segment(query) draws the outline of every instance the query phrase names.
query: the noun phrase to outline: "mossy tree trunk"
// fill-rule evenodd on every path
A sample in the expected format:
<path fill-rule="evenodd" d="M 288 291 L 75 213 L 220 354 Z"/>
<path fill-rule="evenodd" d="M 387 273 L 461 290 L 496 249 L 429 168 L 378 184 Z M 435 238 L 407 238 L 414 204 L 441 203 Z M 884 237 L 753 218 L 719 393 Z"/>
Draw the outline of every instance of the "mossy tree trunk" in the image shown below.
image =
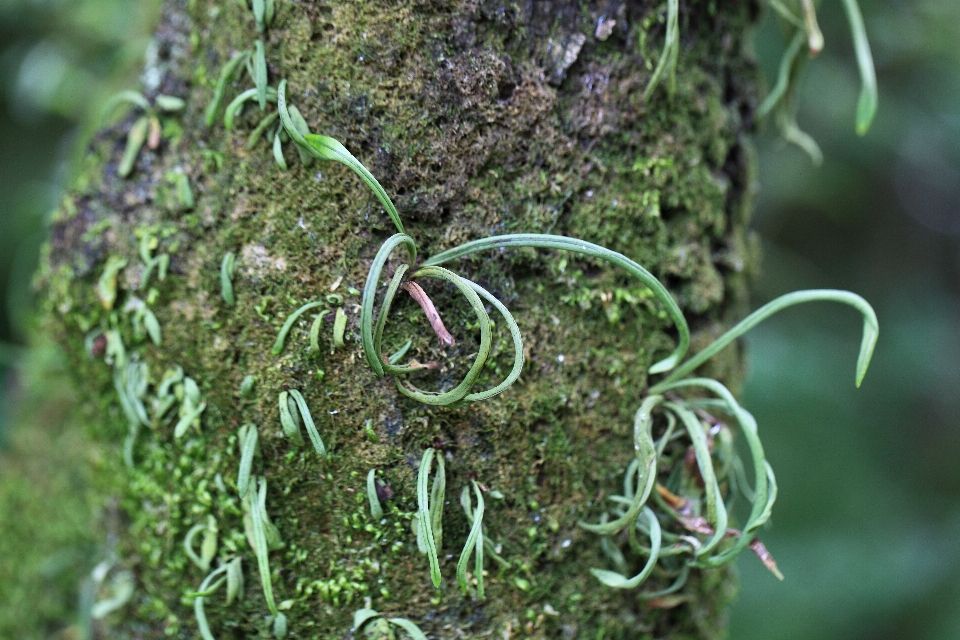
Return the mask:
<path fill-rule="evenodd" d="M 375 378 L 359 349 L 359 298 L 374 252 L 393 229 L 383 209 L 351 171 L 335 163 L 301 164 L 291 143 L 284 146 L 286 172 L 274 160 L 268 136 L 248 149 L 247 138 L 264 114 L 250 102 L 230 131 L 202 124 L 220 70 L 232 55 L 263 39 L 271 86 L 286 78 L 288 100 L 302 111 L 311 131 L 337 138 L 379 178 L 425 256 L 485 236 L 518 231 L 575 236 L 623 252 L 666 282 L 691 320 L 695 344 L 704 342 L 744 311 L 746 275 L 754 261 L 746 236 L 751 178 L 748 146 L 754 75 L 743 45 L 755 6 L 747 0 L 681 1 L 681 46 L 674 94 L 664 81 L 647 101 L 642 97 L 663 45 L 665 5 L 656 0 L 588 3 L 577 1 L 278 1 L 274 23 L 259 34 L 252 12 L 231 1 L 166 2 L 142 88 L 149 99 L 160 93 L 186 98 L 187 108 L 177 117 L 163 116 L 161 144 L 141 152 L 128 179 L 116 175 L 134 113 L 97 135 L 86 154 L 75 186 L 56 217 L 40 284 L 46 305 L 43 330 L 64 346 L 79 389 L 89 436 L 88 475 L 100 518 L 97 538 L 137 580 L 133 600 L 95 625 L 107 638 L 197 636 L 189 593 L 206 575 L 189 561 L 181 543 L 190 527 L 216 518 L 219 557 L 242 556 L 247 596 L 227 607 L 222 592 L 205 600 L 217 638 L 269 637 L 267 612 L 236 489 L 241 424 L 257 424 L 261 440 L 253 471 L 268 480 L 266 508 L 286 544 L 270 554 L 274 593 L 289 619 L 291 638 L 345 638 L 365 597 L 380 612 L 413 620 L 431 637 L 712 638 L 724 635 L 724 608 L 733 590 L 730 570 L 694 571 L 679 597 L 649 603 L 639 593 L 668 587 L 672 577 L 655 575 L 638 591 L 603 588 L 588 570 L 611 565 L 598 537 L 577 527 L 579 519 L 595 519 L 603 496 L 616 492 L 632 454 L 632 420 L 646 384 L 646 369 L 676 344 L 672 324 L 639 284 L 600 262 L 548 251 L 493 252 L 455 266 L 508 304 L 523 331 L 526 362 L 520 381 L 495 399 L 460 408 L 432 408 L 401 396 L 390 378 Z M 177 440 L 170 416 L 139 432 L 129 468 L 122 462 L 126 425 L 99 332 L 117 329 L 131 358 L 150 368 L 144 403 L 149 411 L 165 372 L 178 366 L 197 383 L 206 408 L 197 425 Z M 442 351 L 415 303 L 405 298 L 394 305 L 384 343 L 392 351 L 412 336 L 412 355 L 441 366 L 417 381 L 422 387 L 449 388 L 458 382 L 477 346 L 475 317 L 452 288 L 423 283 L 458 343 Z M 411 529 L 419 459 L 433 445 L 446 462 L 448 489 L 441 552 L 443 589 L 435 590 Z M 472 478 L 488 489 L 484 527 L 508 566 L 487 559 L 486 601 L 460 594 L 454 568 L 469 527 L 457 497 Z M 325 458 L 282 437 L 277 395 L 286 388 L 302 391 L 331 454 Z M 347 313 L 346 346 L 334 347 L 332 313 L 321 319 L 320 354 L 309 351 L 310 313 L 294 325 L 280 356 L 270 353 L 281 324 L 301 303 L 327 299 Z M 137 249 L 145 234 L 159 239 L 150 255 L 170 255 L 169 276 L 141 287 L 145 265 Z M 499 326 L 491 362 L 480 385 L 495 385 L 510 369 L 509 335 Z M 111 311 L 95 293 L 110 256 L 125 257 Z M 368 470 L 377 468 L 386 515 L 379 523 L 370 517 L 365 488 Z M 163 343 L 156 347 L 135 325 L 137 298 L 159 319 Z M 234 307 L 221 298 L 220 263 L 227 251 L 237 254 Z M 712 366 L 714 375 L 736 386 L 741 372 L 732 353 Z M 178 196 L 175 173 L 187 176 L 195 199 L 192 209 Z M 253 84 L 245 74 L 228 88 L 227 101 Z M 240 396 L 241 381 L 256 376 L 252 394 Z"/>

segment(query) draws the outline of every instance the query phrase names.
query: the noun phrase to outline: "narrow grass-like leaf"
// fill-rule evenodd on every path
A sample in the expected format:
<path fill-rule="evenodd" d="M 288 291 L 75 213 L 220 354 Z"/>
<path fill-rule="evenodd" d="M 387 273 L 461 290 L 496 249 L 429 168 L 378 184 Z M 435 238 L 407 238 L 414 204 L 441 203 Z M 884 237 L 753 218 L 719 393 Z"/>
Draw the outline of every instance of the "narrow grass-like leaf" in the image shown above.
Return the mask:
<path fill-rule="evenodd" d="M 293 441 L 297 445 L 301 446 L 305 444 L 299 429 L 299 411 L 296 407 L 295 401 L 291 400 L 287 391 L 284 391 L 279 394 L 279 407 L 281 424 L 286 437 Z"/>
<path fill-rule="evenodd" d="M 430 520 L 435 543 L 438 553 L 442 546 L 443 527 L 442 522 L 442 515 L 445 502 L 446 477 L 445 470 L 445 464 L 442 452 L 436 456 L 437 468 L 431 487 L 430 506 Z"/>
<path fill-rule="evenodd" d="M 776 123 L 781 135 L 785 141 L 795 145 L 805 152 L 810 158 L 812 163 L 816 166 L 822 165 L 824 157 L 820 148 L 814 138 L 802 130 L 797 123 L 795 115 L 791 109 L 784 108 L 781 112 L 777 114 Z"/>
<path fill-rule="evenodd" d="M 431 578 L 434 586 L 439 588 L 441 581 L 441 576 L 436 542 L 434 536 L 432 525 L 431 510 L 428 495 L 428 481 L 435 450 L 431 447 L 424 452 L 419 469 L 417 489 L 418 493 L 419 528 L 429 562 Z"/>
<path fill-rule="evenodd" d="M 274 20 L 275 14 L 275 0 L 265 0 L 264 22 L 266 27 L 272 26 Z"/>
<path fill-rule="evenodd" d="M 375 478 L 376 470 L 372 469 L 368 472 L 366 484 L 367 495 L 371 513 L 371 517 L 374 521 L 378 521 L 383 518 L 383 510 L 378 497 Z"/>
<path fill-rule="evenodd" d="M 171 113 L 181 111 L 186 107 L 186 102 L 181 98 L 164 94 L 160 94 L 155 97 L 154 103 L 159 110 L 164 112 Z"/>
<path fill-rule="evenodd" d="M 273 154 L 275 161 L 280 168 L 285 171 L 288 170 L 288 166 L 283 155 L 280 133 L 281 129 L 278 129 L 274 136 L 272 148 Z"/>
<path fill-rule="evenodd" d="M 292 389 L 289 393 L 296 403 L 305 427 L 312 443 L 316 451 L 319 455 L 326 455 L 326 449 L 312 418 L 310 411 L 302 394 L 297 389 Z"/>
<path fill-rule="evenodd" d="M 149 123 L 149 118 L 146 116 L 141 116 L 134 123 L 128 133 L 124 152 L 117 169 L 117 175 L 124 178 L 130 175 L 133 169 L 136 160 L 146 140 Z"/>
<path fill-rule="evenodd" d="M 279 114 L 276 110 L 264 116 L 248 137 L 246 146 L 248 150 L 252 150 L 260 140 L 267 129 L 271 127 L 278 118 Z"/>
<path fill-rule="evenodd" d="M 227 252 L 222 259 L 220 273 L 221 291 L 221 295 L 224 301 L 230 306 L 235 306 L 236 303 L 232 281 L 232 278 L 235 272 L 235 256 L 233 252 Z"/>
<path fill-rule="evenodd" d="M 204 640 L 215 640 L 206 617 L 204 607 L 204 598 L 213 594 L 223 583 L 226 578 L 221 578 L 215 582 L 213 580 L 228 570 L 228 565 L 225 564 L 213 571 L 204 579 L 196 593 L 194 600 L 194 610 L 200 633 Z"/>
<path fill-rule="evenodd" d="M 224 114 L 224 125 L 227 130 L 232 130 L 235 119 L 240 113 L 245 103 L 257 97 L 259 91 L 255 88 L 251 88 L 238 95 L 227 107 Z M 270 87 L 266 87 L 266 97 L 271 100 L 276 98 L 276 90 Z"/>
<path fill-rule="evenodd" d="M 481 538 L 482 532 L 482 521 L 485 507 L 482 494 L 476 482 L 472 480 L 471 483 L 478 502 L 477 508 L 473 512 L 473 523 L 466 542 L 460 556 L 457 567 L 457 574 L 458 582 L 462 590 L 466 593 L 468 586 L 466 576 L 467 567 L 471 553 L 479 554 L 473 575 L 477 581 L 477 598 L 483 600 L 483 572 L 482 557 L 483 547 Z M 464 487 L 461 497 L 461 503 L 466 502 L 468 510 L 470 501 L 469 494 L 469 487 Z"/>
<path fill-rule="evenodd" d="M 197 533 L 201 532 L 206 528 L 204 524 L 197 524 L 189 529 L 185 537 L 183 544 L 184 550 L 188 558 L 199 568 L 204 571 L 210 571 L 209 562 L 204 562 L 196 552 L 193 546 L 193 540 Z"/>
<path fill-rule="evenodd" d="M 267 480 L 262 475 L 259 479 L 259 487 L 256 499 L 258 500 L 260 514 L 264 527 L 267 545 L 268 550 L 274 550 L 283 548 L 285 546 L 278 528 L 271 521 L 266 507 L 267 485 Z"/>
<path fill-rule="evenodd" d="M 364 625 L 371 620 L 378 617 L 380 615 L 377 611 L 370 608 L 363 608 L 358 610 L 354 613 L 353 628 L 353 632 L 359 632 Z"/>
<path fill-rule="evenodd" d="M 124 90 L 115 94 L 108 99 L 102 110 L 102 120 L 106 121 L 120 104 L 125 103 L 131 104 L 147 112 L 152 111 L 149 102 L 140 92 L 132 90 Z"/>
<path fill-rule="evenodd" d="M 411 621 L 405 618 L 389 618 L 388 622 L 402 629 L 410 636 L 411 640 L 428 640 L 427 637 L 419 627 Z"/>
<path fill-rule="evenodd" d="M 170 259 L 168 254 L 165 253 L 158 256 L 157 259 L 158 281 L 164 281 L 166 277 L 169 265 L 169 261 Z"/>
<path fill-rule="evenodd" d="M 178 201 L 181 210 L 188 211 L 193 209 L 195 205 L 195 201 L 192 189 L 190 185 L 188 176 L 179 172 L 174 174 L 174 182 L 176 189 Z"/>
<path fill-rule="evenodd" d="M 659 557 L 662 540 L 662 534 L 659 522 L 653 511 L 648 507 L 644 507 L 643 514 L 648 519 L 651 539 L 650 555 L 643 569 L 635 576 L 629 579 L 621 574 L 611 571 L 593 568 L 589 570 L 598 580 L 607 586 L 619 589 L 634 589 L 644 582 L 651 574 Z"/>
<path fill-rule="evenodd" d="M 110 311 L 113 307 L 117 297 L 117 281 L 119 272 L 128 264 L 127 258 L 115 255 L 111 255 L 108 259 L 97 285 L 97 296 L 105 310 Z"/>
<path fill-rule="evenodd" d="M 856 0 L 842 0 L 849 20 L 859 69 L 861 77 L 862 87 L 857 106 L 856 117 L 856 130 L 859 135 L 865 135 L 869 129 L 877 109 L 878 99 L 877 84 L 873 60 L 860 8 Z"/>
<path fill-rule="evenodd" d="M 177 423 L 174 430 L 174 437 L 178 439 L 183 436 L 194 421 L 198 419 L 206 408 L 206 402 L 201 402 L 198 406 L 186 413 Z"/>
<path fill-rule="evenodd" d="M 523 343 L 519 328 L 514 318 L 507 308 L 495 297 L 479 285 L 464 278 L 463 280 L 479 294 L 492 304 L 502 314 L 512 338 L 514 349 L 514 362 L 511 371 L 503 381 L 494 387 L 486 391 L 468 394 L 464 397 L 463 402 L 474 402 L 490 398 L 500 394 L 508 388 L 519 378 L 524 364 Z"/>
<path fill-rule="evenodd" d="M 322 160 L 334 160 L 346 165 L 353 170 L 374 193 L 385 209 L 399 232 L 404 234 L 404 229 L 398 213 L 394 205 L 376 178 L 340 143 L 332 138 L 311 134 L 305 136 L 300 134 L 293 122 L 287 108 L 285 96 L 286 80 L 282 80 L 278 88 L 278 108 L 284 127 L 297 144 L 305 148 L 315 157 Z"/>
<path fill-rule="evenodd" d="M 253 58 L 254 76 L 255 87 L 257 91 L 257 98 L 260 109 L 265 111 L 266 105 L 268 80 L 267 73 L 267 66 L 265 56 L 263 40 L 257 39 L 254 44 L 254 54 Z"/>
<path fill-rule="evenodd" d="M 299 110 L 293 104 L 289 108 L 290 118 L 294 125 L 298 133 L 302 136 L 306 136 L 310 134 L 309 126 Z M 306 167 L 311 166 L 313 161 L 313 157 L 308 150 L 297 144 L 297 152 L 302 165 Z"/>
<path fill-rule="evenodd" d="M 146 330 L 151 340 L 156 346 L 160 346 L 162 342 L 162 334 L 160 325 L 154 313 L 148 308 L 144 306 L 143 313 L 143 319 Z"/>
<path fill-rule="evenodd" d="M 389 356 L 388 361 L 390 364 L 395 365 L 405 356 L 409 349 L 412 345 L 412 339 L 408 339 L 398 350 Z"/>
<path fill-rule="evenodd" d="M 679 9 L 679 0 L 667 0 L 667 23 L 664 46 L 661 56 L 643 95 L 644 101 L 648 101 L 653 92 L 659 83 L 664 73 L 669 76 L 668 94 L 672 97 L 675 90 L 675 78 L 679 46 L 679 27 L 678 23 Z"/>
<path fill-rule="evenodd" d="M 228 84 L 240 66 L 246 62 L 250 55 L 250 51 L 245 51 L 236 54 L 224 65 L 215 88 L 214 96 L 205 113 L 205 122 L 207 127 L 212 126 L 215 120 L 221 104 Z"/>
<path fill-rule="evenodd" d="M 227 563 L 226 577 L 227 579 L 227 592 L 226 602 L 229 606 L 235 599 L 239 600 L 243 598 L 244 588 L 242 565 L 242 560 L 239 555 Z"/>
<path fill-rule="evenodd" d="M 265 15 L 266 11 L 265 4 L 265 0 L 253 0 L 252 7 L 258 30 L 262 32 L 265 30 Z"/>
<path fill-rule="evenodd" d="M 268 549 L 263 516 L 261 512 L 259 501 L 251 495 L 249 499 L 250 514 L 254 551 L 257 561 L 264 597 L 271 615 L 276 616 L 279 612 L 276 606 L 273 593 L 271 575 L 269 566 Z"/>
<path fill-rule="evenodd" d="M 239 391 L 241 398 L 248 399 L 251 397 L 257 378 L 255 376 L 248 374 L 242 380 Z"/>
<path fill-rule="evenodd" d="M 376 293 L 379 283 L 379 277 L 386 262 L 390 255 L 397 246 L 403 245 L 407 252 L 409 263 L 415 263 L 417 254 L 416 245 L 412 238 L 402 233 L 393 235 L 385 241 L 374 258 L 363 289 L 361 305 L 361 340 L 363 351 L 368 363 L 377 375 L 382 377 L 385 373 L 384 365 L 379 356 L 377 348 L 374 343 L 373 314 Z M 380 314 L 384 313 L 382 308 Z"/>
<path fill-rule="evenodd" d="M 344 338 L 347 320 L 347 317 L 343 307 L 338 307 L 335 314 L 333 329 L 333 342 L 335 347 L 341 348 L 345 346 Z"/>
<path fill-rule="evenodd" d="M 125 571 L 118 574 L 112 579 L 110 585 L 113 595 L 106 599 L 94 602 L 89 613 L 93 619 L 101 619 L 105 617 L 109 614 L 120 609 L 130 601 L 135 591 L 134 580 L 131 573 Z"/>
<path fill-rule="evenodd" d="M 771 113 L 774 107 L 784 99 L 788 90 L 794 64 L 804 44 L 804 31 L 798 30 L 794 35 L 790 42 L 781 59 L 776 83 L 757 109 L 757 115 L 762 118 Z"/>
<path fill-rule="evenodd" d="M 879 329 L 875 312 L 868 302 L 858 295 L 848 291 L 825 289 L 799 291 L 783 295 L 759 308 L 721 336 L 710 345 L 681 365 L 661 382 L 651 387 L 650 393 L 658 393 L 663 385 L 685 377 L 733 341 L 767 318 L 788 307 L 798 304 L 821 301 L 829 301 L 847 304 L 860 312 L 864 319 L 862 339 L 856 369 L 855 384 L 859 387 L 868 368 L 877 341 Z"/>
<path fill-rule="evenodd" d="M 286 337 L 293 325 L 300 316 L 307 311 L 322 306 L 324 303 L 320 301 L 315 301 L 304 304 L 288 316 L 287 320 L 283 324 L 272 349 L 273 355 L 279 355 L 283 349 Z"/>
<path fill-rule="evenodd" d="M 475 253 L 504 247 L 530 247 L 563 250 L 601 259 L 621 267 L 639 279 L 664 305 L 668 314 L 677 327 L 679 338 L 678 346 L 670 356 L 651 366 L 650 373 L 662 373 L 678 365 L 689 347 L 690 333 L 686 318 L 669 292 L 652 274 L 634 261 L 619 253 L 585 241 L 561 236 L 538 234 L 511 234 L 500 236 L 494 236 L 472 241 L 440 253 L 424 261 L 423 266 L 437 265 Z"/>
<path fill-rule="evenodd" d="M 740 538 L 732 545 L 716 556 L 709 558 L 705 561 L 709 566 L 716 566 L 734 559 L 751 541 L 757 529 L 768 521 L 776 495 L 774 491 L 771 499 L 769 480 L 772 473 L 766 460 L 762 444 L 759 437 L 756 422 L 752 415 L 741 407 L 727 388 L 716 380 L 703 378 L 687 378 L 663 385 L 664 391 L 688 387 L 698 387 L 703 388 L 715 394 L 721 399 L 723 410 L 735 417 L 747 441 L 751 454 L 755 474 L 754 487 L 752 491 L 752 508 Z"/>
<path fill-rule="evenodd" d="M 237 484 L 239 496 L 244 499 L 249 489 L 253 459 L 257 449 L 258 441 L 258 430 L 255 424 L 247 424 L 240 428 L 243 435 L 242 441 L 241 456 L 238 472 L 238 479 Z"/>
<path fill-rule="evenodd" d="M 638 473 L 637 491 L 633 494 L 631 504 L 626 513 L 611 522 L 595 524 L 580 521 L 577 526 L 601 535 L 613 535 L 625 527 L 633 525 L 648 499 L 656 481 L 657 469 L 657 460 L 656 449 L 652 437 L 652 411 L 665 400 L 659 395 L 650 395 L 643 402 L 635 415 L 634 424 L 634 448 L 637 465 L 628 467 L 628 474 Z"/>
<path fill-rule="evenodd" d="M 329 310 L 325 309 L 319 312 L 312 323 L 310 333 L 310 341 L 309 354 L 314 355 L 319 354 L 320 349 L 319 340 L 320 330 L 321 330 L 324 317 L 329 313 Z"/>
<path fill-rule="evenodd" d="M 703 481 L 707 514 L 707 518 L 713 527 L 714 532 L 711 538 L 704 542 L 696 552 L 696 556 L 707 555 L 721 542 L 726 533 L 728 518 L 713 464 L 710 449 L 707 443 L 707 433 L 697 416 L 689 409 L 683 405 L 672 402 L 665 402 L 664 407 L 675 413 L 685 428 L 695 451 L 698 468 Z"/>
<path fill-rule="evenodd" d="M 207 524 L 204 530 L 204 536 L 201 545 L 201 552 L 200 557 L 205 566 L 209 567 L 211 562 L 216 554 L 219 530 L 215 518 L 209 514 Z"/>
<path fill-rule="evenodd" d="M 275 616 L 273 622 L 272 629 L 274 637 L 278 640 L 282 640 L 287 637 L 288 629 L 288 624 L 286 615 L 279 611 Z"/>

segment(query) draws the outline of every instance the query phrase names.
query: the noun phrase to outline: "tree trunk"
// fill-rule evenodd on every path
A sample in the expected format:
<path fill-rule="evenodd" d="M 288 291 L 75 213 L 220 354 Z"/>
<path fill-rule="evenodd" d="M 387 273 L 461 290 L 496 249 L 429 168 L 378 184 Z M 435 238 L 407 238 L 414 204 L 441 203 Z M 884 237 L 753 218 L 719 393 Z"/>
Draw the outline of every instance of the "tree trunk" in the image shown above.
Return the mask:
<path fill-rule="evenodd" d="M 311 131 L 336 138 L 370 169 L 391 197 L 423 257 L 478 238 L 506 233 L 552 233 L 581 238 L 623 253 L 653 271 L 674 294 L 692 324 L 695 346 L 716 335 L 745 309 L 747 275 L 755 260 L 746 232 L 752 180 L 748 142 L 754 74 L 743 45 L 756 6 L 747 0 L 681 2 L 679 60 L 673 94 L 666 75 L 647 101 L 642 96 L 663 48 L 666 7 L 655 0 L 628 2 L 437 0 L 278 2 L 276 17 L 261 35 L 252 10 L 230 1 L 167 1 L 141 90 L 185 98 L 181 115 L 161 115 L 161 144 L 141 151 L 128 178 L 117 175 L 127 133 L 141 113 L 133 113 L 97 135 L 86 152 L 75 186 L 56 215 L 40 284 L 46 305 L 42 330 L 63 346 L 81 398 L 87 438 L 79 456 L 98 516 L 96 561 L 112 554 L 136 578 L 133 599 L 93 625 L 107 638 L 196 637 L 192 599 L 206 573 L 189 561 L 182 542 L 192 526 L 216 519 L 219 560 L 241 556 L 247 594 L 228 606 L 222 589 L 203 600 L 211 628 L 217 638 L 270 637 L 271 620 L 237 494 L 241 425 L 256 424 L 260 438 L 253 474 L 267 479 L 266 510 L 285 544 L 268 555 L 275 597 L 295 638 L 348 638 L 355 610 L 365 606 L 415 622 L 432 638 L 713 638 L 725 635 L 725 607 L 735 590 L 730 569 L 694 570 L 680 593 L 650 602 L 641 595 L 669 587 L 674 577 L 655 574 L 637 590 L 601 586 L 589 569 L 612 567 L 610 547 L 577 523 L 596 520 L 605 496 L 618 491 L 633 453 L 632 424 L 651 365 L 674 349 L 676 333 L 662 306 L 624 272 L 596 260 L 544 249 L 492 251 L 447 266 L 485 287 L 511 309 L 522 333 L 526 360 L 520 381 L 495 398 L 457 408 L 432 407 L 402 396 L 391 378 L 374 376 L 360 348 L 360 297 L 374 253 L 394 229 L 384 210 L 353 172 L 333 162 L 302 163 L 292 142 L 281 147 L 289 170 L 281 170 L 271 152 L 271 135 L 248 147 L 248 136 L 264 115 L 253 100 L 226 131 L 222 109 L 211 128 L 203 122 L 218 76 L 231 55 L 263 39 L 270 85 L 287 80 L 287 100 L 301 111 Z M 411 355 L 440 367 L 414 378 L 419 387 L 446 390 L 458 384 L 478 347 L 476 316 L 453 287 L 421 281 L 457 343 L 443 350 L 414 302 L 398 294 L 383 341 L 388 353 L 412 337 Z M 445 461 L 447 490 L 440 555 L 442 588 L 436 590 L 411 526 L 417 511 L 417 466 L 429 446 Z M 473 478 L 485 489 L 484 531 L 505 563 L 486 557 L 485 601 L 458 588 L 455 565 L 471 527 L 457 499 Z M 147 364 L 149 376 L 143 398 L 151 422 L 132 440 L 104 352 L 118 364 L 113 335 L 122 338 L 129 362 Z M 205 411 L 176 438 L 177 408 L 156 419 L 163 373 L 178 367 L 197 383 Z M 301 390 L 329 454 L 324 456 L 283 436 L 277 396 L 290 389 Z M 314 309 L 293 324 L 280 355 L 271 352 L 283 321 L 304 302 L 323 301 L 318 354 L 309 349 Z M 511 368 L 509 333 L 497 325 L 494 351 L 476 389 L 497 385 Z M 233 307 L 221 295 L 221 262 L 227 251 L 236 254 Z M 711 365 L 713 375 L 736 387 L 742 372 L 733 352 Z M 365 483 L 375 468 L 384 519 L 371 518 Z M 169 254 L 169 275 L 161 282 L 156 264 L 144 288 L 145 260 Z M 114 256 L 125 258 L 114 301 L 105 267 Z M 244 71 L 228 86 L 224 105 L 253 84 Z M 345 346 L 334 346 L 336 308 L 346 313 Z M 144 307 L 158 318 L 163 343 L 150 340 Z M 628 554 L 626 572 L 636 573 L 644 558 Z M 196 203 L 191 206 L 178 176 L 186 176 Z M 248 394 L 239 392 L 246 375 L 257 379 Z M 368 634 L 386 634 L 386 627 L 366 626 Z"/>

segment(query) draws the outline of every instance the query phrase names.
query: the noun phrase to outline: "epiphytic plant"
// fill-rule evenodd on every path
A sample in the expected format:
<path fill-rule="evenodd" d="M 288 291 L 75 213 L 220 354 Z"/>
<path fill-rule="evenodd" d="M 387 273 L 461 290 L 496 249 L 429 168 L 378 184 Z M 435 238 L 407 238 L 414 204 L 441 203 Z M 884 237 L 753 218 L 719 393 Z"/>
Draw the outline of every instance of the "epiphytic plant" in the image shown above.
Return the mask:
<path fill-rule="evenodd" d="M 691 338 L 685 317 L 669 292 L 651 273 L 624 255 L 582 240 L 542 234 L 516 234 L 477 239 L 430 257 L 410 272 L 418 257 L 414 239 L 405 233 L 397 211 L 377 179 L 339 142 L 326 136 L 300 133 L 290 116 L 285 97 L 286 80 L 278 87 L 278 109 L 282 123 L 293 140 L 317 159 L 337 161 L 350 167 L 380 200 L 399 232 L 386 240 L 373 260 L 362 297 L 361 338 L 367 362 L 377 375 L 394 375 L 399 392 L 426 404 L 446 406 L 484 400 L 506 390 L 519 376 L 523 366 L 523 345 L 518 326 L 507 308 L 481 286 L 439 265 L 479 252 L 510 247 L 528 247 L 565 250 L 609 261 L 637 277 L 662 302 L 679 333 L 678 345 L 668 357 L 649 367 L 650 375 L 668 374 L 649 388 L 634 420 L 633 459 L 626 471 L 623 495 L 611 497 L 614 507 L 603 514 L 599 523 L 580 522 L 580 527 L 603 536 L 601 547 L 623 568 L 627 564 L 613 538 L 625 532 L 629 548 L 647 559 L 638 573 L 631 577 L 604 569 L 591 570 L 605 586 L 632 590 L 647 580 L 663 559 L 663 574 L 674 577 L 671 585 L 647 596 L 651 597 L 681 589 L 691 568 L 718 567 L 731 561 L 745 548 L 751 548 L 777 576 L 776 565 L 755 534 L 769 518 L 776 495 L 775 479 L 760 442 L 755 420 L 719 381 L 687 377 L 707 360 L 758 323 L 790 305 L 816 301 L 838 301 L 856 308 L 864 316 L 864 329 L 856 375 L 857 387 L 861 383 L 877 340 L 878 324 L 870 304 L 854 293 L 831 290 L 800 291 L 780 297 L 760 308 L 696 355 L 682 363 Z M 436 278 L 452 283 L 467 300 L 477 317 L 481 341 L 475 359 L 463 381 L 446 392 L 427 392 L 401 380 L 404 375 L 432 366 L 412 361 L 403 366 L 396 363 L 411 341 L 388 358 L 382 347 L 384 328 L 394 296 L 403 287 L 420 305 L 443 346 L 454 342 L 429 298 L 416 283 L 415 278 Z M 441 585 L 439 558 L 445 474 L 443 458 L 430 448 L 423 454 L 417 481 L 418 506 L 417 525 L 418 547 L 428 556 L 433 585 Z M 495 307 L 505 320 L 514 343 L 514 367 L 505 380 L 487 391 L 470 392 L 490 352 L 491 323 L 481 297 Z M 477 553 L 478 597 L 482 597 L 482 495 L 475 483 L 478 509 L 465 505 L 472 527 L 458 565 L 458 581 L 466 589 L 465 569 L 471 552 Z M 735 452 L 728 425 L 708 411 L 721 412 L 736 421 L 747 442 L 755 475 L 752 488 L 746 483 L 743 463 Z M 390 255 L 402 245 L 408 260 L 395 268 L 374 321 L 374 305 L 381 274 Z M 669 467 L 682 471 L 662 480 L 658 477 L 659 459 L 686 455 L 688 450 L 696 462 L 698 482 L 677 463 Z M 752 504 L 743 531 L 728 528 L 737 491 Z M 677 391 L 699 387 L 716 398 L 681 397 Z M 663 528 L 660 517 L 674 521 L 687 533 L 681 534 Z M 432 487 L 428 492 L 430 471 L 435 458 L 438 466 Z M 649 547 L 639 543 L 638 531 L 649 537 Z M 734 489 L 726 496 L 722 487 L 728 485 Z M 654 424 L 663 434 L 654 439 Z M 690 440 L 690 449 L 683 446 L 680 439 Z M 651 496 L 662 516 L 649 504 Z"/>
<path fill-rule="evenodd" d="M 125 149 L 117 169 L 117 174 L 124 178 L 130 175 L 139 154 L 145 143 L 149 149 L 156 149 L 160 145 L 162 133 L 161 115 L 175 113 L 183 110 L 185 103 L 182 99 L 161 94 L 156 96 L 152 105 L 141 93 L 131 90 L 125 90 L 114 95 L 107 102 L 103 110 L 105 120 L 120 104 L 127 103 L 143 111 L 142 115 L 135 121 L 128 132 Z"/>
<path fill-rule="evenodd" d="M 761 118 L 773 114 L 775 123 L 784 139 L 803 149 L 816 164 L 821 164 L 823 156 L 815 140 L 801 130 L 796 120 L 796 96 L 799 77 L 806 62 L 819 54 L 824 46 L 824 38 L 818 24 L 814 0 L 767 0 L 788 33 L 788 44 L 782 56 L 776 83 L 756 111 Z M 856 110 L 856 132 L 862 136 L 868 131 L 877 110 L 878 96 L 876 76 L 871 52 L 861 12 L 857 0 L 842 0 L 850 27 L 861 80 L 861 89 Z M 673 96 L 679 49 L 679 0 L 667 0 L 666 33 L 662 52 L 644 93 L 644 99 L 648 101 L 665 75 L 668 95 Z M 807 54 L 802 54 L 805 43 Z"/>
<path fill-rule="evenodd" d="M 796 96 L 798 80 L 805 63 L 820 53 L 824 45 L 824 39 L 818 25 L 814 0 L 798 0 L 783 0 L 768 0 L 789 35 L 789 42 L 782 56 L 776 83 L 757 110 L 761 118 L 773 112 L 775 121 L 784 138 L 806 151 L 816 165 L 822 163 L 822 153 L 814 140 L 800 129 L 796 121 Z M 861 79 L 861 89 L 856 110 L 856 133 L 863 136 L 869 129 L 877 109 L 878 99 L 877 83 L 872 56 L 861 12 L 857 0 L 843 0 L 843 5 L 850 25 L 856 57 Z M 806 54 L 801 53 L 806 43 Z"/>
<path fill-rule="evenodd" d="M 364 608 L 357 610 L 354 615 L 353 630 L 358 633 L 365 628 L 367 637 L 380 638 L 394 638 L 394 634 L 390 627 L 393 626 L 401 629 L 413 640 L 427 640 L 426 636 L 416 624 L 405 618 L 396 617 L 392 618 L 384 618 L 377 611 L 369 608 L 369 604 Z"/>

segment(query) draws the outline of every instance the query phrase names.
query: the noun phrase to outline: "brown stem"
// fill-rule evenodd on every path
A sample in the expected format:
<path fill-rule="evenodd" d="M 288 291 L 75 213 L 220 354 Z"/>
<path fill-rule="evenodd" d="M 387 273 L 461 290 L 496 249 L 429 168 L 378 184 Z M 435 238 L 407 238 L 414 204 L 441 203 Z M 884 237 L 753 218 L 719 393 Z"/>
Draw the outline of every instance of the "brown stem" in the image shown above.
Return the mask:
<path fill-rule="evenodd" d="M 440 340 L 441 346 L 446 347 L 455 345 L 455 341 L 453 337 L 446 329 L 434 305 L 425 292 L 416 282 L 408 281 L 401 285 L 422 308 L 431 326 Z"/>

